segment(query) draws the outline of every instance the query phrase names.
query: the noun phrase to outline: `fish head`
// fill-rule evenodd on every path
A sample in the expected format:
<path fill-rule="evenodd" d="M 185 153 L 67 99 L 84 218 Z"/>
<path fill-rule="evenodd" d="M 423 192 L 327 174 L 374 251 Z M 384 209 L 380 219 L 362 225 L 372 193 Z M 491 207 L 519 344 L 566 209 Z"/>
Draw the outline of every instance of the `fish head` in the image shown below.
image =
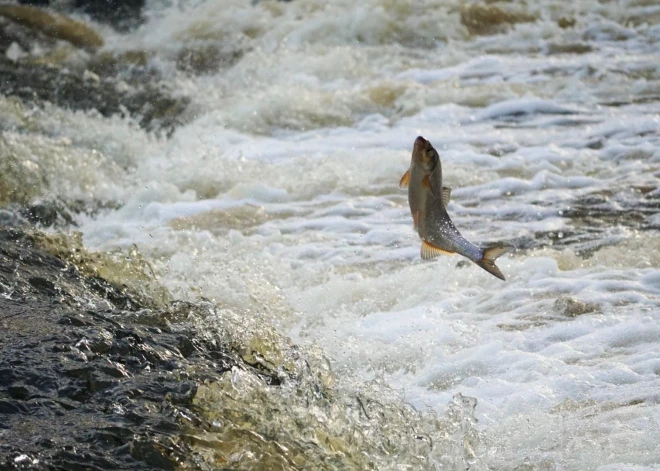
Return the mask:
<path fill-rule="evenodd" d="M 421 136 L 418 136 L 414 143 L 412 158 L 413 165 L 417 165 L 429 172 L 433 170 L 439 160 L 439 155 L 430 142 Z"/>

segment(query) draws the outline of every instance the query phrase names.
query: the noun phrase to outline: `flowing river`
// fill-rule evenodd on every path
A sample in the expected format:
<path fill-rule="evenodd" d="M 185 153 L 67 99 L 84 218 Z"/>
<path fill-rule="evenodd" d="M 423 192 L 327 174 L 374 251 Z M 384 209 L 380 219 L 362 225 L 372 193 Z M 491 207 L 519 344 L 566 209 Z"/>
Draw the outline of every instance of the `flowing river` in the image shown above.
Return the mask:
<path fill-rule="evenodd" d="M 87 248 L 105 251 L 137 245 L 161 281 L 177 299 L 205 299 L 272 325 L 304 347 L 319 346 L 349 388 L 373 381 L 389 386 L 419 411 L 443 416 L 457 393 L 476 399 L 476 466 L 486 469 L 658 470 L 660 454 L 660 5 L 643 0 L 465 4 L 455 0 L 295 0 L 291 1 L 207 0 L 147 3 L 147 23 L 131 33 L 104 32 L 111 52 L 143 50 L 177 92 L 191 98 L 186 122 L 167 137 L 146 132 L 128 119 L 55 109 L 37 118 L 40 126 L 68 146 L 66 162 L 51 175 L 61 194 L 118 202 L 109 209 L 75 216 Z M 399 180 L 409 164 L 413 141 L 419 134 L 431 141 L 441 156 L 445 185 L 453 188 L 448 213 L 466 238 L 478 244 L 509 242 L 517 248 L 497 262 L 508 281 L 501 281 L 457 255 L 421 262 L 419 242 Z M 176 66 L 184 50 L 203 61 L 211 46 L 222 55 L 219 67 L 211 73 L 191 74 Z"/>

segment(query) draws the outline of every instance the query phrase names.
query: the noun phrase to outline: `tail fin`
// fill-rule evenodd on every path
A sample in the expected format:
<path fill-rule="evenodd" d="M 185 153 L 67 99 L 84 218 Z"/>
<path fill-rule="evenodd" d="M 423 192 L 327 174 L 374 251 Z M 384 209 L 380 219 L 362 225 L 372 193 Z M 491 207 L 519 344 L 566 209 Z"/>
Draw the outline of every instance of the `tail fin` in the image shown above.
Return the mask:
<path fill-rule="evenodd" d="M 484 249 L 483 255 L 482 259 L 475 262 L 478 265 L 493 275 L 502 280 L 506 279 L 498 267 L 494 263 L 495 260 L 502 255 L 514 249 L 514 247 L 507 245 L 501 245 L 499 246 L 495 246 Z"/>

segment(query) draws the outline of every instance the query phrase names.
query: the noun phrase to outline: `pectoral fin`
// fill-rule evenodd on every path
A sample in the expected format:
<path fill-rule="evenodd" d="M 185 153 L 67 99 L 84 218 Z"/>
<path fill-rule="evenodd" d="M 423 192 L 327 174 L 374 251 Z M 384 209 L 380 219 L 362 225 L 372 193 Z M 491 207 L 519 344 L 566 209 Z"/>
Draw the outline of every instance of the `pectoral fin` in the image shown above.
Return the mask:
<path fill-rule="evenodd" d="M 442 255 L 450 255 L 454 253 L 454 252 L 447 251 L 439 248 L 423 240 L 421 248 L 421 258 L 424 260 L 430 260 Z"/>
<path fill-rule="evenodd" d="M 431 184 L 430 180 L 429 175 L 425 175 L 422 180 L 422 185 L 423 187 L 428 189 L 431 190 L 431 194 L 433 194 L 433 193 L 431 189 Z"/>
<path fill-rule="evenodd" d="M 410 178 L 410 170 L 407 170 L 404 174 L 400 180 L 399 185 L 400 189 L 405 189 L 409 186 Z"/>
<path fill-rule="evenodd" d="M 442 201 L 445 208 L 446 208 L 450 201 L 451 189 L 452 188 L 446 187 L 442 187 Z"/>

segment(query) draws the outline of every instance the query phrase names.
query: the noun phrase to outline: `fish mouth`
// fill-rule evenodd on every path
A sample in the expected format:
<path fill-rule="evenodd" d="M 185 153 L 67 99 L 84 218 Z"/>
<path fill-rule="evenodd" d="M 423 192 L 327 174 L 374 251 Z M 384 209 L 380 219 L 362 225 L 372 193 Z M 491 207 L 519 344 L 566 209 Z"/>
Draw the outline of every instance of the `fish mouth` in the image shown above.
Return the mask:
<path fill-rule="evenodd" d="M 422 136 L 418 136 L 415 141 L 414 144 L 414 151 L 422 151 L 427 141 Z"/>
<path fill-rule="evenodd" d="M 415 139 L 412 155 L 413 161 L 424 166 L 428 165 L 428 157 L 425 150 L 428 144 L 427 140 L 421 136 L 419 136 Z"/>

